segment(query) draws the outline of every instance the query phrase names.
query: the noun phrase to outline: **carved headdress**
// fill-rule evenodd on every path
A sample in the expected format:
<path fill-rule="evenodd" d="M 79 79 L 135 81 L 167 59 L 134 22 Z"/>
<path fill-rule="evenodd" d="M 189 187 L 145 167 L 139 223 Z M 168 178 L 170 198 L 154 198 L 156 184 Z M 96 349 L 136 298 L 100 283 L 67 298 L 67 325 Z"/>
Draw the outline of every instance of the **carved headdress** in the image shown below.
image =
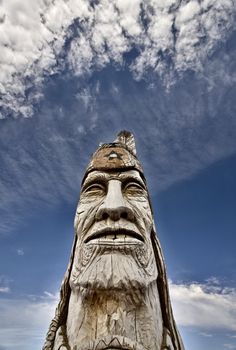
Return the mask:
<path fill-rule="evenodd" d="M 137 170 L 145 182 L 145 177 L 140 163 L 136 156 L 136 151 L 134 137 L 129 131 L 121 131 L 114 142 L 100 145 L 99 147 L 93 155 L 87 168 L 82 183 L 90 172 L 97 170 L 106 172 L 118 170 L 120 171 Z M 178 332 L 173 315 L 170 300 L 165 265 L 160 243 L 157 237 L 155 226 L 153 220 L 153 226 L 151 234 L 151 238 L 156 261 L 157 265 L 158 273 L 157 283 L 163 320 L 164 331 L 162 347 L 161 349 L 178 350 L 184 350 L 181 338 Z M 56 311 L 55 316 L 52 321 L 49 328 L 43 350 L 53 350 L 55 336 L 58 329 L 66 324 L 69 300 L 71 292 L 69 281 L 75 253 L 75 249 L 77 238 L 76 233 L 75 236 L 70 259 L 69 264 L 62 283 L 60 293 L 60 299 Z M 67 343 L 64 349 L 67 349 Z M 75 227 L 76 225 L 76 217 L 75 219 Z"/>
<path fill-rule="evenodd" d="M 136 150 L 134 138 L 130 132 L 126 131 L 121 131 L 118 135 L 116 140 L 112 143 L 107 143 L 101 144 L 97 151 L 94 153 L 86 170 L 84 178 L 92 171 L 96 170 L 105 171 L 121 170 L 125 171 L 133 169 L 137 169 L 144 178 L 143 171 L 141 165 L 136 156 Z"/>

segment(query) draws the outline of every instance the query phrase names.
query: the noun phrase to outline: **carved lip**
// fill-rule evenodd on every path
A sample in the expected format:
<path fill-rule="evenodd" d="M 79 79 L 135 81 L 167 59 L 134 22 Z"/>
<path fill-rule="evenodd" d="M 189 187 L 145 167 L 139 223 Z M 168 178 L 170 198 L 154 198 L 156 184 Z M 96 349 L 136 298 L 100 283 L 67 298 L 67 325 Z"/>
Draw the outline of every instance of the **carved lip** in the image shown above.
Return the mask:
<path fill-rule="evenodd" d="M 144 239 L 141 234 L 133 230 L 128 229 L 124 228 L 114 228 L 108 227 L 103 229 L 102 229 L 95 232 L 90 235 L 85 239 L 85 243 L 96 244 L 107 244 L 118 245 L 137 244 L 144 243 Z"/>

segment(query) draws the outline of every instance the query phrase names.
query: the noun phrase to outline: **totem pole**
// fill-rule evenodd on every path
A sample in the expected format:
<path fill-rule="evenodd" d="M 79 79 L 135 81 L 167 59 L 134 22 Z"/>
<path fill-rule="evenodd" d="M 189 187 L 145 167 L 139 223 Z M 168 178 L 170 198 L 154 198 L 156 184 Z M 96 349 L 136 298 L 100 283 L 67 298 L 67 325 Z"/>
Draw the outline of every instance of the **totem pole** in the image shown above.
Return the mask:
<path fill-rule="evenodd" d="M 130 132 L 122 131 L 113 143 L 102 144 L 94 154 L 87 168 L 82 182 L 80 198 L 75 217 L 75 236 L 69 264 L 61 287 L 59 303 L 57 307 L 55 316 L 50 325 L 43 350 L 145 350 L 185 350 L 173 317 L 169 296 L 165 265 L 159 241 L 156 234 L 151 206 L 145 178 L 141 165 L 136 156 L 134 137 Z"/>

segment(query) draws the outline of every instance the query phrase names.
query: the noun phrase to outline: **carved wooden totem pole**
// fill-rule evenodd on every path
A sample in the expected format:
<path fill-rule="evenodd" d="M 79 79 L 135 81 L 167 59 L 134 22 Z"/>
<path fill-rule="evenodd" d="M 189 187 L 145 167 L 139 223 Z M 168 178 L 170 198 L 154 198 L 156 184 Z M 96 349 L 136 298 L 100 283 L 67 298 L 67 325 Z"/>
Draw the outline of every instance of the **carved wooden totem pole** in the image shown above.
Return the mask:
<path fill-rule="evenodd" d="M 156 235 L 150 201 L 143 170 L 136 156 L 135 144 L 133 135 L 126 131 L 122 131 L 113 143 L 101 145 L 94 154 L 87 168 L 82 184 L 80 198 L 75 217 L 75 237 L 70 260 L 62 285 L 60 293 L 60 299 L 55 316 L 50 325 L 43 350 L 144 350 L 184 350 L 173 316 L 169 296 L 165 266 L 159 241 Z"/>

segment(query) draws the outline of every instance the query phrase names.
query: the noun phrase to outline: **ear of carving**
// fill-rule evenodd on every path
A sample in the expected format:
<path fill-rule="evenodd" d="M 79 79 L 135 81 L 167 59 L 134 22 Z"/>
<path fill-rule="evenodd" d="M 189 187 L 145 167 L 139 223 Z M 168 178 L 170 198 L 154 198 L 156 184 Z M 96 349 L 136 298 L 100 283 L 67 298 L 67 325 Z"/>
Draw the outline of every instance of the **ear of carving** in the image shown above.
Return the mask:
<path fill-rule="evenodd" d="M 128 131 L 124 130 L 120 132 L 119 133 L 114 143 L 122 143 L 126 145 L 126 146 L 132 154 L 136 156 L 136 149 L 134 137 L 132 133 Z"/>

